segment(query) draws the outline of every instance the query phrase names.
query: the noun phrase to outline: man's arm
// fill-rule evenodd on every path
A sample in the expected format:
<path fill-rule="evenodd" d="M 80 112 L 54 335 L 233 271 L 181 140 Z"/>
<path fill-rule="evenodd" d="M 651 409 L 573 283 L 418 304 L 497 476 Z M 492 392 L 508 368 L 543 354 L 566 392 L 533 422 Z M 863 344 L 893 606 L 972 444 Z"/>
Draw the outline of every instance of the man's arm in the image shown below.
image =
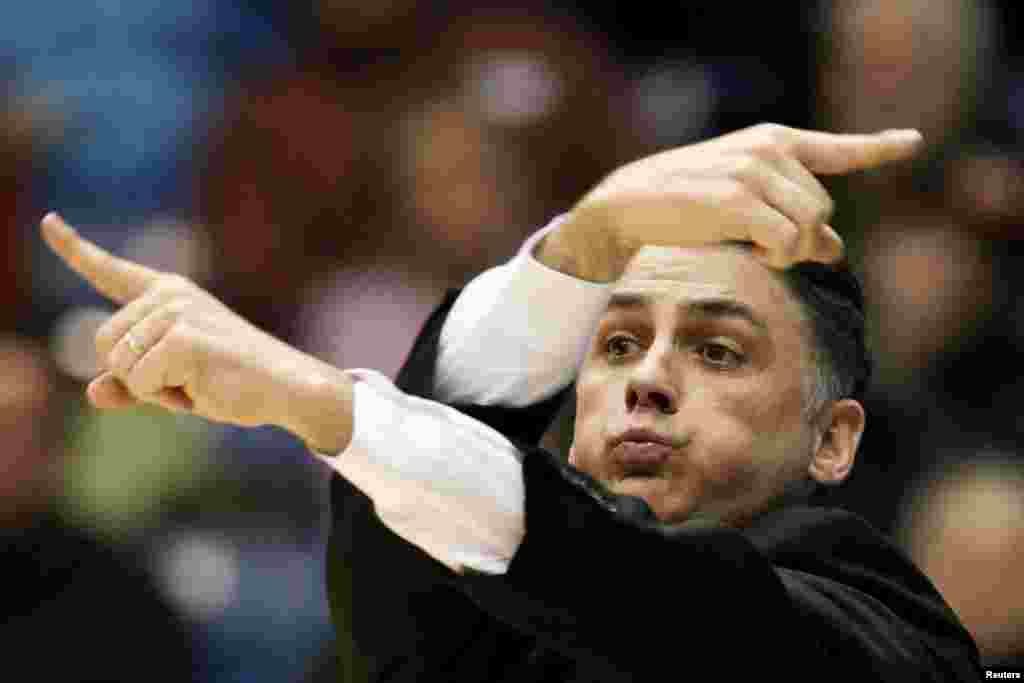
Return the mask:
<path fill-rule="evenodd" d="M 763 124 L 704 142 L 650 156 L 616 170 L 574 207 L 569 216 L 541 245 L 541 259 L 577 278 L 600 282 L 614 282 L 635 250 L 644 244 L 686 246 L 733 240 L 752 241 L 755 254 L 779 268 L 800 260 L 833 260 L 841 254 L 841 241 L 827 224 L 832 201 L 812 173 L 845 173 L 912 156 L 922 139 L 917 131 L 888 131 L 874 135 L 837 135 Z M 144 401 L 239 426 L 278 424 L 322 450 L 338 451 L 347 444 L 351 431 L 351 386 L 344 374 L 258 330 L 187 279 L 120 259 L 82 238 L 55 213 L 42 220 L 43 237 L 55 252 L 98 290 L 122 306 L 97 333 L 97 350 L 107 369 L 88 386 L 89 399 L 99 408 L 122 407 Z"/>
<path fill-rule="evenodd" d="M 376 515 L 393 532 L 456 572 L 468 567 L 480 572 L 503 573 L 523 537 L 523 488 L 519 450 L 500 433 L 446 405 L 400 392 L 384 375 L 363 369 L 349 372 L 354 381 L 355 406 L 353 438 L 343 452 L 319 455 L 324 462 L 372 499 Z"/>
<path fill-rule="evenodd" d="M 341 451 L 351 438 L 353 399 L 351 380 L 343 371 L 298 350 L 249 323 L 195 283 L 177 274 L 158 271 L 114 255 L 81 236 L 56 213 L 50 213 L 40 222 L 44 240 L 63 261 L 101 293 L 121 307 L 96 331 L 96 354 L 106 369 L 87 386 L 88 397 L 100 409 L 119 408 L 150 402 L 175 412 L 187 412 L 214 421 L 248 427 L 268 424 L 283 427 L 319 450 Z"/>
<path fill-rule="evenodd" d="M 583 349 L 608 300 L 610 287 L 640 245 L 693 246 L 730 240 L 752 242 L 754 254 L 779 269 L 801 260 L 834 261 L 842 255 L 842 241 L 828 224 L 833 202 L 815 175 L 855 172 L 913 155 L 922 138 L 915 130 L 888 131 L 874 135 L 838 135 L 765 124 L 645 158 L 616 170 L 569 211 L 528 241 L 511 262 L 477 276 L 461 293 L 444 322 L 439 347 L 418 343 L 417 367 L 424 366 L 424 348 L 439 354 L 430 384 L 415 393 L 462 405 L 526 406 L 544 400 L 572 381 Z"/>
<path fill-rule="evenodd" d="M 813 525 L 792 514 L 751 534 L 707 523 L 666 528 L 645 520 L 627 498 L 604 495 L 595 481 L 539 450 L 527 451 L 523 465 L 526 535 L 506 573 L 500 577 L 471 574 L 455 579 L 461 590 L 492 616 L 538 638 L 543 644 L 595 669 L 620 672 L 634 680 L 664 680 L 665 673 L 709 667 L 729 679 L 783 677 L 787 680 L 818 680 L 824 671 L 840 670 L 850 680 L 975 681 L 978 657 L 970 638 L 922 574 L 843 511 L 801 510 Z"/>
<path fill-rule="evenodd" d="M 538 443 L 565 399 L 574 378 L 581 352 L 586 346 L 595 321 L 607 305 L 608 287 L 582 281 L 547 267 L 533 256 L 533 247 L 561 222 L 557 219 L 529 239 L 511 261 L 478 275 L 462 291 L 452 290 L 425 323 L 396 379 L 397 388 L 410 395 L 441 401 L 495 429 L 516 442 Z"/>
<path fill-rule="evenodd" d="M 802 632 L 794 607 L 773 568 L 738 531 L 716 527 L 694 528 L 678 532 L 674 538 L 641 517 L 626 499 L 605 494 L 595 481 L 538 450 L 526 454 L 523 467 L 526 490 L 526 535 L 505 576 L 468 575 L 457 580 L 463 591 L 489 614 L 539 638 L 545 645 L 594 668 L 611 670 L 643 680 L 662 680 L 666 672 L 684 671 L 705 663 L 730 662 L 739 649 L 747 658 L 735 666 L 745 670 L 748 662 L 778 656 L 771 650 L 779 644 L 771 635 L 783 632 L 800 641 Z"/>
<path fill-rule="evenodd" d="M 753 239 L 771 263 L 784 264 L 800 258 L 833 258 L 838 237 L 822 221 L 831 208 L 816 194 L 821 190 L 810 171 L 839 173 L 869 167 L 910 154 L 921 137 L 915 133 L 888 133 L 872 136 L 843 136 L 760 125 L 703 143 L 656 155 L 625 166 L 596 187 L 544 238 L 538 252 L 548 265 L 569 270 L 567 284 L 591 295 L 585 280 L 614 279 L 637 244 L 698 244 L 731 239 Z M 145 401 L 240 426 L 275 424 L 295 433 L 315 450 L 337 454 L 349 446 L 353 431 L 354 388 L 351 377 L 255 328 L 195 284 L 179 276 L 160 272 L 116 257 L 83 238 L 54 213 L 42 220 L 43 237 L 65 262 L 122 307 L 97 332 L 97 351 L 108 369 L 89 385 L 89 396 L 98 407 L 119 407 Z M 494 366 L 503 377 L 526 373 L 534 325 L 556 329 L 562 318 L 558 308 L 525 290 L 506 285 L 497 289 L 493 307 L 467 324 L 472 333 L 448 340 L 455 352 L 451 364 L 465 374 Z M 546 424 L 526 425 L 521 413 L 502 413 L 503 407 L 466 402 L 461 411 L 488 425 L 507 418 L 521 433 L 507 432 L 514 440 L 528 433 L 539 438 Z M 432 392 L 435 353 L 428 344 L 403 370 L 401 386 L 411 393 L 415 382 Z M 595 304 L 566 334 L 571 343 L 557 347 L 553 385 L 590 331 L 586 326 L 601 308 Z M 459 494 L 445 497 L 448 504 L 465 507 L 477 484 L 471 467 Z M 390 467 L 388 477 L 398 483 L 417 459 Z M 489 360 L 478 349 L 492 349 L 500 338 L 514 341 Z M 499 384 L 491 399 L 509 395 L 510 389 Z M 528 395 L 538 388 L 528 382 L 517 387 Z M 397 457 L 383 447 L 374 447 L 384 459 Z M 378 495 L 385 496 L 389 485 L 377 483 Z M 476 464 L 485 470 L 493 463 L 485 457 Z M 591 301 L 602 304 L 603 291 Z M 443 476 L 431 481 L 438 488 Z"/>
<path fill-rule="evenodd" d="M 103 408 L 146 400 L 233 424 L 280 424 L 323 450 L 339 452 L 349 447 L 353 428 L 353 407 L 359 407 L 350 375 L 320 367 L 301 354 L 259 334 L 191 284 L 118 259 L 81 240 L 54 219 L 47 220 L 47 239 L 68 263 L 123 306 L 100 334 L 101 354 L 110 369 L 90 386 L 90 397 Z M 558 503 L 594 493 L 530 483 L 545 480 L 559 465 L 539 457 L 526 457 L 525 492 L 527 506 L 552 494 L 539 515 L 526 513 L 526 541 L 516 550 L 506 578 L 450 577 L 473 585 L 471 597 L 495 616 L 546 637 L 553 645 L 627 667 L 645 667 L 637 658 L 645 642 L 634 632 L 627 633 L 620 649 L 596 618 L 603 612 L 587 609 L 571 613 L 587 596 L 563 577 L 561 582 L 533 584 L 550 571 L 569 571 L 606 580 L 607 593 L 597 593 L 596 601 L 645 626 L 656 610 L 630 599 L 630 586 L 640 586 L 646 599 L 654 588 L 672 589 L 664 580 L 667 566 L 690 568 L 694 576 L 711 585 L 737 590 L 741 596 L 763 595 L 754 588 L 763 587 L 767 608 L 780 608 L 778 624 L 790 624 L 771 576 L 753 553 L 730 532 L 701 534 L 669 565 L 662 565 L 663 542 L 644 530 L 631 542 L 622 530 L 624 522 L 612 513 L 611 527 L 588 515 L 575 516 Z M 701 233 L 699 229 L 721 224 L 710 219 L 722 212 L 719 196 L 703 197 L 698 180 L 683 189 L 662 183 L 629 185 L 626 192 L 598 193 L 560 235 L 569 236 L 569 254 L 588 254 L 583 245 L 594 244 L 611 255 L 606 261 L 581 258 L 576 264 L 583 279 L 613 279 L 619 263 L 637 241 L 673 244 L 751 238 L 777 259 L 829 251 L 801 245 L 800 233 L 789 235 L 797 221 L 819 228 L 820 211 L 808 209 L 805 201 L 789 208 L 770 175 L 764 197 L 749 200 L 784 233 Z M 524 622 L 491 601 L 508 599 L 508 592 L 488 599 L 478 584 L 486 581 L 492 586 L 506 586 L 535 608 Z M 569 540 L 573 532 L 586 527 L 608 531 L 588 546 L 535 544 L 543 529 Z M 694 595 L 697 617 L 713 618 L 706 590 Z M 412 495 L 401 498 L 408 516 L 430 508 Z M 684 199 L 708 214 L 702 220 L 686 221 L 679 208 L 689 206 Z M 859 143 L 873 150 L 887 141 L 873 139 L 837 143 L 844 152 Z M 611 561 L 598 551 L 622 540 L 623 556 Z M 762 167 L 743 163 L 753 182 L 766 181 Z M 739 212 L 729 226 L 748 225 L 758 214 Z M 465 492 L 460 472 L 448 471 L 442 462 L 440 472 L 451 477 L 459 491 Z M 397 482 L 407 475 L 399 465 L 388 469 L 389 478 Z M 610 570 L 591 573 L 591 563 L 605 562 Z M 395 452 L 387 446 L 373 447 L 375 457 Z M 698 634 L 695 643 L 711 646 L 713 639 Z M 665 164 L 649 159 L 632 170 Z M 662 633 L 650 643 L 668 645 L 668 638 Z M 490 462 L 481 459 L 477 469 L 488 470 Z M 907 140 L 888 140 L 897 147 L 906 146 Z M 613 177 L 608 185 L 613 191 L 619 182 Z M 644 211 L 662 202 L 659 212 Z M 558 600 L 558 587 L 564 588 L 564 600 Z M 548 528 L 547 513 L 556 514 Z M 778 219 L 789 209 L 795 215 Z M 478 489 L 468 485 L 469 498 Z M 562 470 L 557 477 L 575 476 Z M 489 459 L 493 449 L 480 452 Z M 531 584 L 543 592 L 530 593 Z M 531 474 L 535 463 L 541 474 Z M 637 567 L 654 569 L 637 573 Z M 784 163 L 774 158 L 768 165 Z M 724 625 L 720 617 L 712 625 Z"/>
<path fill-rule="evenodd" d="M 443 322 L 437 350 L 437 370 L 433 385 L 437 400 L 463 404 L 525 406 L 545 400 L 572 382 L 594 327 L 605 309 L 610 293 L 609 285 L 588 282 L 553 268 L 537 256 L 537 247 L 548 239 L 567 218 L 561 215 L 525 242 L 513 259 L 474 278 L 459 294 Z"/>

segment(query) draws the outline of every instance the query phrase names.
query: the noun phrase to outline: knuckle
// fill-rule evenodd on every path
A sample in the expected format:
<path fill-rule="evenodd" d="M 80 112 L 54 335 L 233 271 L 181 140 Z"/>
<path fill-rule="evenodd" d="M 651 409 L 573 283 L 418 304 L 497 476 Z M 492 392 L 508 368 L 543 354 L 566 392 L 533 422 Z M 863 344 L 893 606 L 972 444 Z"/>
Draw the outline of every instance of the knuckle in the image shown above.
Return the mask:
<path fill-rule="evenodd" d="M 756 177 L 760 171 L 762 162 L 755 154 L 744 154 L 737 157 L 734 162 L 731 174 L 734 179 L 745 183 Z"/>
<path fill-rule="evenodd" d="M 134 386 L 141 396 L 150 396 L 156 393 L 160 390 L 162 382 L 159 374 L 151 362 L 140 366 L 134 376 Z"/>
<path fill-rule="evenodd" d="M 743 205 L 749 202 L 751 198 L 751 192 L 745 183 L 739 180 L 733 180 L 723 186 L 721 197 L 721 201 L 726 204 L 734 206 L 739 205 Z"/>
<path fill-rule="evenodd" d="M 794 249 L 799 243 L 801 236 L 800 228 L 787 221 L 780 224 L 779 232 L 778 232 L 780 244 L 785 250 L 790 251 Z"/>
<path fill-rule="evenodd" d="M 753 145 L 750 153 L 754 155 L 763 163 L 774 165 L 778 165 L 785 161 L 788 150 L 786 146 L 772 140 Z"/>
<path fill-rule="evenodd" d="M 831 218 L 833 214 L 833 207 L 828 203 L 827 203 L 819 206 L 814 217 L 814 222 L 817 224 L 827 223 Z"/>
<path fill-rule="evenodd" d="M 117 354 L 113 350 L 103 355 L 106 368 L 110 370 L 115 376 L 119 376 L 121 374 L 119 366 L 117 362 Z"/>
<path fill-rule="evenodd" d="M 105 250 L 96 248 L 93 244 L 92 248 L 87 248 L 82 244 L 82 249 L 86 254 L 90 255 L 96 269 L 102 272 L 112 271 L 116 269 L 116 260 L 114 256 Z"/>
<path fill-rule="evenodd" d="M 184 315 L 190 307 L 191 303 L 188 299 L 181 297 L 171 299 L 164 307 L 164 315 L 177 319 Z"/>
<path fill-rule="evenodd" d="M 833 200 L 827 196 L 823 198 L 815 198 L 813 205 L 814 209 L 811 218 L 814 224 L 824 224 L 829 222 L 833 215 L 835 206 Z"/>
<path fill-rule="evenodd" d="M 797 226 L 788 221 L 780 221 L 767 239 L 766 245 L 773 254 L 774 258 L 780 262 L 791 260 L 800 243 L 801 231 Z"/>
<path fill-rule="evenodd" d="M 156 284 L 155 289 L 165 294 L 175 294 L 190 291 L 194 286 L 189 279 L 181 275 L 174 273 L 167 273 L 161 275 Z"/>
<path fill-rule="evenodd" d="M 137 372 L 132 374 L 122 379 L 122 381 L 128 390 L 137 400 L 149 402 L 149 397 L 151 393 L 150 389 L 143 380 L 136 376 Z"/>
<path fill-rule="evenodd" d="M 164 347 L 173 353 L 179 353 L 188 351 L 196 344 L 196 331 L 194 326 L 188 319 L 178 318 L 168 329 L 164 338 Z"/>
<path fill-rule="evenodd" d="M 788 143 L 790 135 L 790 129 L 780 124 L 767 122 L 755 126 L 756 136 L 762 148 L 767 147 L 777 147 Z"/>
<path fill-rule="evenodd" d="M 94 336 L 94 344 L 99 355 L 108 355 L 116 342 L 113 330 L 108 323 L 100 327 L 96 332 Z"/>
<path fill-rule="evenodd" d="M 180 348 L 188 336 L 188 326 L 186 322 L 179 317 L 168 328 L 164 336 L 164 344 L 169 347 Z"/>

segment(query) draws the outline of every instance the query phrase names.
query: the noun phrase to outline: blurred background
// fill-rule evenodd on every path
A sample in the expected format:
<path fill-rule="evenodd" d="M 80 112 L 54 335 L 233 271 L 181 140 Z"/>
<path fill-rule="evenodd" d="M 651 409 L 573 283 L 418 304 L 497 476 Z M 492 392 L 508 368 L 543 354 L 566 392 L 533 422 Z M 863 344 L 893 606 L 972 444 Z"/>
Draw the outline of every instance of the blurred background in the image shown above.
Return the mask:
<path fill-rule="evenodd" d="M 34 672 L 34 680 L 335 681 L 349 665 L 336 655 L 323 582 L 327 474 L 290 435 L 275 429 L 242 430 L 146 409 L 99 414 L 84 401 L 84 385 L 98 370 L 92 334 L 113 309 L 45 250 L 36 228 L 46 210 L 57 209 L 87 236 L 122 256 L 190 276 L 259 326 L 332 364 L 396 373 L 420 324 L 447 289 L 510 257 L 525 237 L 563 211 L 614 167 L 640 156 L 764 121 L 847 132 L 914 126 L 924 132 L 927 150 L 915 161 L 826 183 L 838 202 L 835 222 L 867 287 L 877 371 L 860 459 L 837 501 L 889 531 L 931 577 L 978 639 L 987 663 L 1020 666 L 1024 656 L 1024 207 L 1024 10 L 1009 0 L 877 0 L 765 3 L 448 2 L 329 0 L 287 3 L 268 0 L 38 0 L 6 6 L 0 32 L 0 215 L 3 227 L 0 300 L 0 549 L 15 578 L 4 591 L 5 667 Z M 554 447 L 566 445 L 573 418 L 568 410 L 545 439 Z"/>

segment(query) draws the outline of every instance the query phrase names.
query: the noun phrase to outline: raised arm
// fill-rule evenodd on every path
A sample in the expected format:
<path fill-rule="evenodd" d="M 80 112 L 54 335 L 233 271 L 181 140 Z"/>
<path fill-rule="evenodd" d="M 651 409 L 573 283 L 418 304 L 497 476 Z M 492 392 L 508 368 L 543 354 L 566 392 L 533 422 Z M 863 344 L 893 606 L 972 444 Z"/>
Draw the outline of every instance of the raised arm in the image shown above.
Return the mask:
<path fill-rule="evenodd" d="M 842 258 L 842 241 L 829 225 L 834 203 L 815 175 L 849 174 L 912 157 L 923 140 L 916 130 L 892 130 L 869 135 L 836 134 L 796 129 L 773 124 L 761 124 L 697 144 L 669 150 L 620 167 L 577 203 L 566 221 L 540 245 L 536 255 L 545 264 L 570 275 L 596 282 L 616 281 L 637 249 L 645 245 L 690 247 L 729 241 L 752 242 L 755 254 L 771 267 L 782 268 L 806 260 L 830 263 Z"/>
<path fill-rule="evenodd" d="M 842 135 L 763 124 L 697 144 L 681 147 L 641 159 L 613 172 L 565 214 L 530 239 L 510 262 L 481 274 L 431 322 L 444 330 L 422 338 L 413 357 L 421 367 L 429 353 L 438 353 L 433 385 L 419 388 L 437 399 L 457 404 L 515 407 L 534 405 L 549 399 L 573 380 L 580 355 L 610 296 L 610 287 L 638 247 L 645 244 L 691 246 L 727 241 L 753 242 L 756 255 L 780 269 L 801 260 L 834 261 L 842 256 L 842 241 L 828 224 L 834 204 L 814 174 L 843 174 L 872 168 L 912 156 L 922 141 L 914 130 L 888 131 L 873 135 Z"/>
<path fill-rule="evenodd" d="M 841 255 L 841 241 L 827 225 L 832 203 L 813 173 L 848 173 L 911 156 L 921 140 L 916 131 L 893 131 L 872 135 L 836 135 L 763 124 L 699 144 L 664 152 L 624 166 L 598 185 L 526 256 L 572 278 L 596 282 L 614 282 L 633 253 L 642 244 L 692 245 L 727 240 L 751 241 L 762 258 L 779 267 L 804 259 L 833 260 Z M 97 348 L 108 369 L 89 385 L 89 397 L 99 407 L 117 407 L 143 401 L 242 426 L 273 424 L 288 429 L 320 451 L 339 452 L 350 442 L 352 427 L 352 381 L 342 372 L 260 331 L 189 280 L 116 257 L 80 236 L 56 214 L 48 214 L 41 223 L 46 243 L 71 267 L 122 308 L 98 331 Z M 505 296 L 509 286 L 490 288 L 491 300 L 445 341 L 456 353 L 447 361 L 458 376 L 467 377 L 485 362 L 513 373 L 523 371 L 522 344 L 546 354 L 545 339 L 530 340 L 533 321 L 543 318 L 559 320 L 561 301 L 538 297 L 519 302 L 518 317 L 507 315 Z M 466 349 L 488 349 L 514 325 L 520 326 L 511 355 L 503 352 L 487 360 L 478 353 L 464 363 Z M 473 403 L 476 395 L 471 391 L 460 400 Z M 500 390 L 491 402 L 505 400 Z M 589 333 L 572 330 L 573 338 Z"/>

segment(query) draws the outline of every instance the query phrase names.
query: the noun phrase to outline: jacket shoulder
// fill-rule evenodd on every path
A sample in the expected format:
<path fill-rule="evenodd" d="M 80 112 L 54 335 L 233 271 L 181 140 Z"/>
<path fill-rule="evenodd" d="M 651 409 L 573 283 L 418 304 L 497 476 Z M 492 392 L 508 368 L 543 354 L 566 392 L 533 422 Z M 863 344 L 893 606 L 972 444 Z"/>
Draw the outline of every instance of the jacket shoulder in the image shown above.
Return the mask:
<path fill-rule="evenodd" d="M 865 646 L 862 651 L 882 661 L 902 661 L 915 671 L 930 666 L 936 680 L 973 680 L 980 671 L 979 656 L 973 639 L 930 580 L 895 543 L 859 515 L 837 507 L 794 506 L 768 514 L 746 532 L 751 541 L 775 567 L 798 609 L 809 619 L 818 623 L 825 649 L 856 640 Z M 841 654 L 848 660 L 853 649 L 843 646 Z"/>

